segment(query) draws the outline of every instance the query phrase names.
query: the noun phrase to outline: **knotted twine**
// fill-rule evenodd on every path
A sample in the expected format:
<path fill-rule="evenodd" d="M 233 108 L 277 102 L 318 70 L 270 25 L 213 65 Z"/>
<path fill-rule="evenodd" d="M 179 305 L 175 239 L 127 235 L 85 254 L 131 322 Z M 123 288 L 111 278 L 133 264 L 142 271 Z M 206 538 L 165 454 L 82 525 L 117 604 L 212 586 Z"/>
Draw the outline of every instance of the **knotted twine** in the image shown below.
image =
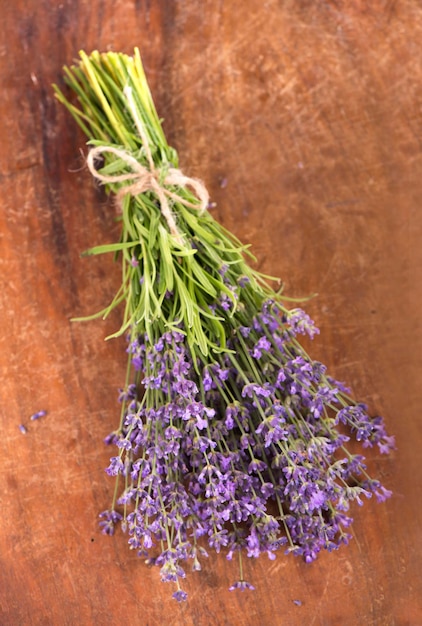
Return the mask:
<path fill-rule="evenodd" d="M 102 183 L 134 182 L 125 185 L 116 192 L 116 200 L 121 209 L 123 200 L 127 194 L 135 196 L 148 191 L 154 192 L 159 200 L 161 212 L 166 221 L 172 235 L 182 244 L 182 239 L 169 205 L 169 198 L 187 207 L 195 208 L 201 213 L 206 209 L 209 203 L 209 194 L 203 182 L 198 179 L 190 177 L 184 175 L 181 170 L 173 167 L 167 169 L 156 168 L 152 155 L 147 134 L 145 131 L 143 123 L 138 115 L 131 88 L 126 86 L 124 93 L 137 130 L 141 139 L 148 166 L 144 166 L 131 154 L 125 150 L 111 146 L 99 146 L 91 149 L 87 158 L 87 165 L 92 175 Z M 113 175 L 103 175 L 95 168 L 95 160 L 101 157 L 106 153 L 110 153 L 120 159 L 130 168 L 131 172 Z M 200 203 L 191 203 L 177 193 L 170 190 L 169 187 L 191 187 Z"/>

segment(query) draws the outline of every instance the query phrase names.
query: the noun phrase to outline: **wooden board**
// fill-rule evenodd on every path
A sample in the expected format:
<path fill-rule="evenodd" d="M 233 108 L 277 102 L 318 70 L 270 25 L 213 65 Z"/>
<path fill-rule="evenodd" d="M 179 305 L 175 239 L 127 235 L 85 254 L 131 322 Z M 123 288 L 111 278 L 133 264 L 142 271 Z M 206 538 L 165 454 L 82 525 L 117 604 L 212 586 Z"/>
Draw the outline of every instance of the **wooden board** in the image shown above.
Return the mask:
<path fill-rule="evenodd" d="M 18 0 L 0 5 L 0 139 L 0 268 L 1 422 L 0 625 L 92 625 L 299 626 L 416 626 L 422 623 L 421 590 L 421 389 L 422 11 L 418 2 L 396 0 L 311 2 L 304 0 L 169 0 Z M 112 208 L 84 169 L 85 140 L 68 115 L 53 99 L 51 82 L 61 80 L 61 65 L 72 62 L 80 48 L 129 51 L 139 45 L 167 136 L 179 152 L 184 171 L 205 181 L 216 204 L 215 215 L 244 241 L 251 243 L 263 270 L 283 277 L 288 295 L 320 294 L 306 306 L 322 330 L 311 349 L 337 377 L 351 384 L 356 395 L 385 417 L 389 430 L 397 436 L 398 450 L 390 459 L 369 450 L 368 465 L 395 493 L 384 506 L 371 501 L 355 511 L 354 539 L 350 546 L 308 565 L 289 555 L 247 563 L 247 578 L 258 588 L 253 593 L 231 593 L 226 589 L 237 578 L 235 565 L 212 555 L 201 573 L 187 577 L 188 604 L 180 605 L 171 600 L 171 590 L 128 549 L 123 534 L 108 539 L 99 532 L 96 515 L 111 502 L 113 483 L 104 473 L 110 451 L 101 442 L 118 421 L 117 388 L 124 384 L 125 342 L 103 342 L 105 335 L 118 327 L 118 314 L 105 323 L 71 324 L 70 317 L 93 312 L 108 303 L 119 284 L 119 269 L 107 258 L 81 259 L 80 252 L 93 245 L 113 241 L 117 234 Z M 29 415 L 43 408 L 49 412 L 44 419 L 29 423 Z M 18 429 L 20 422 L 29 426 L 25 436 Z"/>

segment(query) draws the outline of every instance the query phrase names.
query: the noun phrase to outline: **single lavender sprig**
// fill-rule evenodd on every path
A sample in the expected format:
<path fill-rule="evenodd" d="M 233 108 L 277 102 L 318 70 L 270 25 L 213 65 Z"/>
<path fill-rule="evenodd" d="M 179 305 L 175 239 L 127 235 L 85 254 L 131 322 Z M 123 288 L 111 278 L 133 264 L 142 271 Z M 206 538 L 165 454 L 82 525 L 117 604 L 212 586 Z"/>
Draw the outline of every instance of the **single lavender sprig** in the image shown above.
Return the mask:
<path fill-rule="evenodd" d="M 108 191 L 120 198 L 122 232 L 120 242 L 90 249 L 89 254 L 113 252 L 122 258 L 122 285 L 111 304 L 98 315 L 104 316 L 125 301 L 123 324 L 116 334 L 128 335 L 128 375 L 120 394 L 121 414 L 119 426 L 106 439 L 117 448 L 106 471 L 117 479 L 112 507 L 100 515 L 103 532 L 112 535 L 117 522 L 128 532 L 130 546 L 149 562 L 159 566 L 162 581 L 176 583 L 175 600 L 187 599 L 181 585 L 188 560 L 196 572 L 209 549 L 239 558 L 239 578 L 229 589 L 254 589 L 244 578 L 242 554 L 254 559 L 264 552 L 272 560 L 280 548 L 312 562 L 322 549 L 332 550 L 349 541 L 350 505 L 374 494 L 382 502 L 392 494 L 368 474 L 363 455 L 352 453 L 348 446 L 351 436 L 365 447 L 377 446 L 383 455 L 394 447 L 394 438 L 387 436 L 381 417 L 370 418 L 366 406 L 353 400 L 345 386 L 328 375 L 325 366 L 309 357 L 298 340 L 303 334 L 311 338 L 319 331 L 301 308 L 287 309 L 287 299 L 245 261 L 250 252 L 207 213 L 199 211 L 196 195 L 186 187 L 169 184 L 168 172 L 177 168 L 177 153 L 167 145 L 147 84 L 138 52 L 132 58 L 116 53 L 81 55 L 80 65 L 65 69 L 66 81 L 79 98 L 77 108 L 56 87 L 56 93 L 97 148 L 104 147 L 104 165 L 99 171 Z M 163 210 L 163 198 L 154 181 L 143 193 L 128 185 L 136 175 L 157 177 L 171 202 L 172 218 L 170 223 Z"/>

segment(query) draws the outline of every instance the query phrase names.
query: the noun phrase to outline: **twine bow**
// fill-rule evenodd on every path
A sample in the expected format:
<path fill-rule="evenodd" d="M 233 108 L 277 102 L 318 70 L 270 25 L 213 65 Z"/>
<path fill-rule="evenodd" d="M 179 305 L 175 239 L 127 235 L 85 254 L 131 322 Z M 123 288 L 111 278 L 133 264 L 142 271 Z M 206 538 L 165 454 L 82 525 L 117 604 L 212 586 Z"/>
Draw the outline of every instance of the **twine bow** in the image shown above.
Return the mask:
<path fill-rule="evenodd" d="M 186 176 L 179 169 L 170 167 L 162 175 L 162 170 L 156 167 L 153 160 L 148 138 L 141 120 L 138 115 L 131 88 L 125 87 L 124 92 L 136 127 L 142 142 L 149 166 L 144 166 L 126 150 L 109 146 L 99 146 L 90 150 L 87 159 L 87 165 L 92 175 L 98 180 L 104 183 L 134 182 L 124 185 L 116 194 L 116 200 L 120 205 L 127 194 L 134 196 L 149 191 L 153 191 L 159 200 L 161 212 L 166 221 L 170 231 L 181 244 L 182 238 L 170 209 L 169 198 L 187 207 L 195 208 L 201 212 L 207 209 L 209 201 L 209 194 L 204 184 L 198 179 Z M 121 159 L 133 171 L 115 175 L 104 175 L 99 173 L 95 166 L 95 160 L 105 153 L 110 153 Z M 200 202 L 194 204 L 168 188 L 173 187 L 191 187 Z"/>

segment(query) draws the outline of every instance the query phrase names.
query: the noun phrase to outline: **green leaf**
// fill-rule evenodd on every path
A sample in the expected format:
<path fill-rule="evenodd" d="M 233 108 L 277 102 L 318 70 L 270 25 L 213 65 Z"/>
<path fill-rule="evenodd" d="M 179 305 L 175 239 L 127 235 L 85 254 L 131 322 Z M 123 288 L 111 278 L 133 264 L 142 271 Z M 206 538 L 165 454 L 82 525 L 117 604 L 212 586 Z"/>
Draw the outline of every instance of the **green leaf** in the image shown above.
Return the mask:
<path fill-rule="evenodd" d="M 105 244 L 93 247 L 83 252 L 82 252 L 81 256 L 86 257 L 84 256 L 89 256 L 102 254 L 129 249 L 135 247 L 139 243 L 132 241 L 130 242 L 123 242 L 111 244 Z"/>
<path fill-rule="evenodd" d="M 166 290 L 171 292 L 173 290 L 174 282 L 174 277 L 173 260 L 168 239 L 168 234 L 165 228 L 160 224 L 158 227 L 159 235 L 159 239 L 158 237 L 162 261 L 161 266 L 161 271 L 164 275 L 165 280 Z"/>

